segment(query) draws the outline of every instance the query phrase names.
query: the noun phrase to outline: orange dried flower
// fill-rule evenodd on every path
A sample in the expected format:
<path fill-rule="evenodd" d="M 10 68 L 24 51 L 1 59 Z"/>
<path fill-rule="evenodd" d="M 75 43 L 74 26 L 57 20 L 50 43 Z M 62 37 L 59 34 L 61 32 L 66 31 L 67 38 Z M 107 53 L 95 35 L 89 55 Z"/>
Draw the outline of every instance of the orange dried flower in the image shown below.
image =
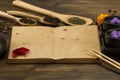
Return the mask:
<path fill-rule="evenodd" d="M 105 17 L 110 16 L 107 14 L 99 14 L 97 18 L 97 23 L 98 25 L 102 24 Z"/>

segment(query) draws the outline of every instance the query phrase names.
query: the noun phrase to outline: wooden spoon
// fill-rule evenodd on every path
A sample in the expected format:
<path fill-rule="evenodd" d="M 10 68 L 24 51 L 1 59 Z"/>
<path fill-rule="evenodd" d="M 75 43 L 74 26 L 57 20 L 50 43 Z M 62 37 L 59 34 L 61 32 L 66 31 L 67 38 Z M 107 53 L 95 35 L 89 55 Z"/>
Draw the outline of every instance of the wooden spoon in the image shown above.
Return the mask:
<path fill-rule="evenodd" d="M 49 22 L 44 20 L 48 17 L 46 17 L 38 16 L 24 12 L 20 11 L 7 11 L 8 14 L 17 16 L 21 16 L 30 17 L 36 19 L 41 23 L 52 26 L 58 26 L 60 21 L 57 19 L 56 23 L 54 22 Z M 55 20 L 57 18 L 52 18 L 50 19 Z"/>
<path fill-rule="evenodd" d="M 51 11 L 38 7 L 30 4 L 22 1 L 20 0 L 15 0 L 14 2 L 13 0 L 13 5 L 23 8 L 29 10 L 39 13 L 44 14 L 49 16 L 58 18 L 59 19 L 63 22 L 69 25 L 88 25 L 92 23 L 92 20 L 89 18 L 78 16 L 74 15 L 70 15 L 62 14 Z M 71 21 L 67 21 L 71 18 L 80 19 L 81 21 L 81 19 L 85 21 L 85 23 L 83 24 L 74 24 L 69 22 Z"/>
<path fill-rule="evenodd" d="M 29 24 L 31 23 L 26 23 L 22 21 L 20 21 L 24 18 L 19 18 L 8 14 L 8 13 L 1 11 L 0 12 L 0 16 L 3 17 L 12 19 L 19 23 L 21 25 L 27 26 L 30 25 L 36 25 L 37 23 L 37 21 L 33 19 L 30 18 L 31 21 L 35 23 L 33 23 Z"/>

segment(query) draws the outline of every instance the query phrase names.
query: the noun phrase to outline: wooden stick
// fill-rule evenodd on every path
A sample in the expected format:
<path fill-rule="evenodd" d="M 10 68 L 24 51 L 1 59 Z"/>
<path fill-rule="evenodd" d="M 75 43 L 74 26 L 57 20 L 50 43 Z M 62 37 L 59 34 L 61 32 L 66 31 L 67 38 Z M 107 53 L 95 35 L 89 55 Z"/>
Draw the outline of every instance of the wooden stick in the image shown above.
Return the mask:
<path fill-rule="evenodd" d="M 102 56 L 108 60 L 114 63 L 120 67 L 120 63 L 111 58 L 107 56 L 102 53 L 95 50 L 93 50 L 94 52 Z"/>
<path fill-rule="evenodd" d="M 111 65 L 120 70 L 120 67 L 112 62 L 108 60 L 100 55 L 93 52 L 94 51 L 87 50 L 88 52 L 96 56 L 100 59 Z"/>

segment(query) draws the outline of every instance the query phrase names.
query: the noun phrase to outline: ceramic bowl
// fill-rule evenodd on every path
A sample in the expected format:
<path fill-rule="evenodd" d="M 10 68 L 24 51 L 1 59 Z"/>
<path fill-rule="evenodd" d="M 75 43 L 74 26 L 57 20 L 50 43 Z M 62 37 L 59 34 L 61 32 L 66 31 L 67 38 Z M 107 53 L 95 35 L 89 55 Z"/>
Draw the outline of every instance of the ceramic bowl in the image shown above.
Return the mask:
<path fill-rule="evenodd" d="M 120 48 L 120 28 L 114 28 L 116 29 L 111 29 L 107 31 L 106 30 L 105 37 L 105 43 L 108 47 L 115 48 Z M 119 35 L 119 36 L 118 37 L 118 35 Z"/>
<path fill-rule="evenodd" d="M 111 19 L 112 21 L 115 17 L 116 18 L 120 19 L 120 17 L 118 16 L 107 16 L 103 21 L 103 26 L 102 27 L 104 32 L 105 32 L 110 29 L 116 28 L 120 28 L 120 22 L 119 24 L 117 23 L 112 23 Z"/>

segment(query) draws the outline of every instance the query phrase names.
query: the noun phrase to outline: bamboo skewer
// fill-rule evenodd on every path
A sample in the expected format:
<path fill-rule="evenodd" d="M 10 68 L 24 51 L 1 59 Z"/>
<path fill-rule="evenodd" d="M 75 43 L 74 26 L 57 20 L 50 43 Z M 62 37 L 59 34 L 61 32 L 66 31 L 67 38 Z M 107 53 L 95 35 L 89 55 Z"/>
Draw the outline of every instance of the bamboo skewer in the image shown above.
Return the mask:
<path fill-rule="evenodd" d="M 93 50 L 94 52 L 98 54 L 112 62 L 119 66 L 120 66 L 120 63 L 116 61 L 115 60 L 110 58 L 110 57 L 107 56 L 102 53 L 99 52 L 95 50 Z"/>
<path fill-rule="evenodd" d="M 101 56 L 100 54 L 97 54 L 94 52 L 86 49 L 86 51 L 87 51 L 92 54 L 99 58 L 100 59 L 111 65 L 120 70 L 120 66 L 116 64 L 112 61 L 115 61 L 110 58 L 109 60 L 106 58 Z M 96 52 L 98 53 L 98 51 Z"/>

